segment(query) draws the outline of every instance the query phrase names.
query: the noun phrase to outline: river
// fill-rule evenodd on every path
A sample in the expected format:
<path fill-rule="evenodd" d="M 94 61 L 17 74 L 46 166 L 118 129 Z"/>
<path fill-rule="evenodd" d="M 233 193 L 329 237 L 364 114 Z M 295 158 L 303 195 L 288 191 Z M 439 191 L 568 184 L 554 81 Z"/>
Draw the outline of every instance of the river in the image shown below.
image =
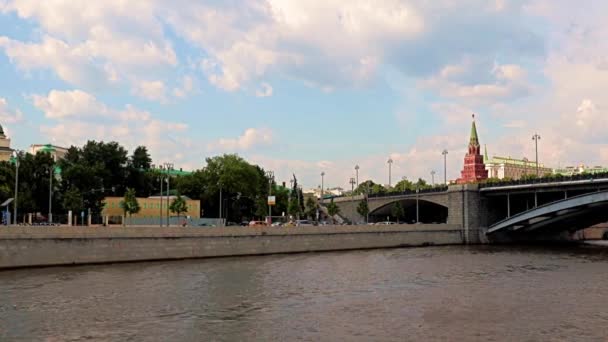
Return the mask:
<path fill-rule="evenodd" d="M 0 272 L 0 341 L 317 341 L 422 341 L 433 340 L 456 341 L 607 341 L 608 334 L 608 247 L 571 247 L 453 246 L 441 247 L 411 248 L 179 261 L 33 269 Z"/>

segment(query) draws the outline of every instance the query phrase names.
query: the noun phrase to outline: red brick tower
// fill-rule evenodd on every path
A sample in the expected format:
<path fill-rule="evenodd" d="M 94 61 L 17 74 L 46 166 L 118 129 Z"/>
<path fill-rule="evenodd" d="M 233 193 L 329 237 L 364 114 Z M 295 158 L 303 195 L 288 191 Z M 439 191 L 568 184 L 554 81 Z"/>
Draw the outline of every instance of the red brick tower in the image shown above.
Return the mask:
<path fill-rule="evenodd" d="M 464 166 L 461 172 L 461 178 L 457 179 L 457 184 L 461 184 L 480 181 L 488 178 L 488 172 L 485 168 L 483 157 L 480 152 L 480 147 L 474 118 L 474 114 L 471 130 L 471 134 L 468 148 L 468 152 L 465 156 L 464 161 Z"/>

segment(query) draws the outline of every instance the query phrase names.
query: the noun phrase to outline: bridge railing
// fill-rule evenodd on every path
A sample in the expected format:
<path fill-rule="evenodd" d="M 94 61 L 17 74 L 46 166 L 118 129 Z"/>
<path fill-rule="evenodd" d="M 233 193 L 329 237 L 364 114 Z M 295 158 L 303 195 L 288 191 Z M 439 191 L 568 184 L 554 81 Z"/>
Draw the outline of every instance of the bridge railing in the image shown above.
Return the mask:
<path fill-rule="evenodd" d="M 516 185 L 529 185 L 547 183 L 570 181 L 588 180 L 608 178 L 608 172 L 603 172 L 599 173 L 578 174 L 574 175 L 553 175 L 536 178 L 537 177 L 532 177 L 524 179 L 514 180 L 498 180 L 490 179 L 483 182 L 479 183 L 480 188 L 496 187 Z"/>

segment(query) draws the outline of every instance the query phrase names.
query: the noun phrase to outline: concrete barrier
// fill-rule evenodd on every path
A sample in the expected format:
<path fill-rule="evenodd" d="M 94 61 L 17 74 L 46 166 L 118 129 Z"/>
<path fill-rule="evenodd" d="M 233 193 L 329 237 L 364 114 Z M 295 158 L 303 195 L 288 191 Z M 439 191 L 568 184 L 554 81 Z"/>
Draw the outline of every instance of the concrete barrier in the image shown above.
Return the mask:
<path fill-rule="evenodd" d="M 143 261 L 287 253 L 331 251 L 409 246 L 463 244 L 462 228 L 458 225 L 436 224 L 429 225 L 355 226 L 338 226 L 279 228 L 224 227 L 220 228 L 189 228 L 131 227 L 112 228 L 104 227 L 95 228 L 79 227 L 18 227 L 0 228 L 0 269 L 41 266 Z"/>

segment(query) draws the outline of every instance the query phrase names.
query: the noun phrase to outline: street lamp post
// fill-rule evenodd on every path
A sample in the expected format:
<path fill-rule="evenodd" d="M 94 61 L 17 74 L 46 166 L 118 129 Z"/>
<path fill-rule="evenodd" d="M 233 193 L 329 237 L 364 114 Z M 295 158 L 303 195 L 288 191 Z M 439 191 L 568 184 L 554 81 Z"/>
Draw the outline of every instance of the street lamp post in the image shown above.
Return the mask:
<path fill-rule="evenodd" d="M 48 223 L 51 224 L 52 222 L 52 182 L 54 175 L 54 168 L 52 165 L 48 167 L 49 175 L 49 206 L 48 219 Z"/>
<path fill-rule="evenodd" d="M 444 149 L 442 152 L 443 157 L 444 155 L 444 184 L 447 185 L 447 156 L 448 152 L 447 149 Z"/>
<path fill-rule="evenodd" d="M 538 141 L 542 138 L 536 132 L 531 139 L 535 141 L 536 163 L 536 176 L 539 177 L 539 169 L 538 150 Z"/>
<path fill-rule="evenodd" d="M 388 185 L 390 189 L 391 186 L 391 169 L 393 162 L 393 161 L 390 157 L 387 162 L 389 167 L 389 176 Z"/>
<path fill-rule="evenodd" d="M 170 214 L 169 210 L 170 204 L 170 171 L 173 170 L 173 164 L 171 163 L 164 163 L 165 169 L 167 172 L 167 179 L 166 177 L 167 183 L 167 206 L 166 210 L 167 216 L 167 227 L 171 226 L 170 225 Z"/>
<path fill-rule="evenodd" d="M 17 226 L 17 217 L 18 195 L 18 190 L 19 168 L 19 155 L 17 151 L 13 151 L 13 155 L 15 162 L 16 173 L 15 178 L 15 188 L 13 214 L 14 218 L 13 219 L 13 224 Z"/>
<path fill-rule="evenodd" d="M 351 185 L 351 203 L 354 203 L 354 186 L 356 182 L 355 178 L 353 178 L 351 177 L 349 182 Z M 354 206 L 353 207 L 353 215 L 352 217 L 356 216 L 355 215 L 356 210 Z"/>
<path fill-rule="evenodd" d="M 159 176 L 160 188 L 160 192 L 159 197 L 160 201 L 159 210 L 159 219 L 160 227 L 163 227 L 163 217 L 162 219 L 163 213 L 163 186 L 164 178 L 162 173 L 163 167 L 161 166 L 160 168 L 161 172 Z"/>
<path fill-rule="evenodd" d="M 433 188 L 435 184 L 434 183 L 434 177 L 436 173 L 436 171 L 434 170 L 431 171 L 432 183 Z"/>
<path fill-rule="evenodd" d="M 366 223 L 369 223 L 369 182 L 366 182 L 366 198 L 367 210 L 366 219 Z"/>
<path fill-rule="evenodd" d="M 419 188 L 416 188 L 416 223 L 419 223 Z"/>
<path fill-rule="evenodd" d="M 322 179 L 321 190 L 321 203 L 323 202 L 324 196 L 324 180 L 325 172 L 321 172 L 321 174 L 320 174 Z"/>
<path fill-rule="evenodd" d="M 357 188 L 359 186 L 358 173 L 360 168 L 359 165 L 357 165 L 355 166 L 356 176 L 356 184 Z"/>
<path fill-rule="evenodd" d="M 274 179 L 274 173 L 271 171 L 267 171 L 266 174 L 267 177 L 269 182 L 269 197 L 271 196 L 272 192 L 272 183 Z M 271 210 L 272 206 L 269 201 L 268 204 L 268 215 L 270 222 L 268 223 L 272 223 L 272 217 Z"/>

